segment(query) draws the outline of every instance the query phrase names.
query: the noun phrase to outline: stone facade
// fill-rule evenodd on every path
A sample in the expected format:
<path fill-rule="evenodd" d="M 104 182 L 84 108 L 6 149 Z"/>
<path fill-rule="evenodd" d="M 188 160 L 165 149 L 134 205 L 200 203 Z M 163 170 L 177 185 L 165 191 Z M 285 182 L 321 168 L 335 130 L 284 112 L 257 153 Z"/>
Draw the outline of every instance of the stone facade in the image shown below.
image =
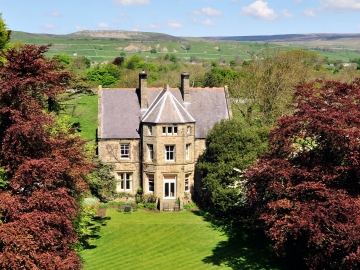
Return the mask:
<path fill-rule="evenodd" d="M 152 194 L 158 198 L 161 204 L 168 202 L 173 203 L 179 198 L 186 202 L 191 201 L 201 188 L 199 174 L 195 172 L 195 165 L 198 158 L 203 152 L 205 148 L 205 136 L 214 124 L 222 119 L 229 119 L 231 115 L 226 88 L 208 88 L 202 89 L 189 87 L 189 75 L 185 71 L 181 76 L 181 89 L 148 89 L 146 81 L 146 74 L 142 71 L 139 75 L 139 89 L 105 89 L 99 88 L 99 117 L 98 140 L 98 152 L 100 160 L 115 164 L 114 175 L 117 180 L 117 192 L 124 192 L 136 194 L 139 187 L 142 187 L 144 194 Z"/>

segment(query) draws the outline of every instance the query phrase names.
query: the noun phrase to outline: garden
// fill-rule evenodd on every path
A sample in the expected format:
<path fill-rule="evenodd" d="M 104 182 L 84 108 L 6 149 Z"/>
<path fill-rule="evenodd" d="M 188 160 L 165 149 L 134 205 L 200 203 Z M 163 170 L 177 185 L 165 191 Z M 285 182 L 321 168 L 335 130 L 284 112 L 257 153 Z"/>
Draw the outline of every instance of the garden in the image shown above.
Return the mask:
<path fill-rule="evenodd" d="M 282 269 L 278 264 L 278 258 L 270 253 L 270 247 L 263 238 L 251 233 L 242 233 L 236 236 L 228 237 L 211 225 L 202 211 L 157 212 L 151 212 L 143 209 L 127 214 L 109 206 L 106 210 L 106 217 L 98 218 L 94 221 L 94 227 L 98 226 L 98 231 L 89 241 L 88 245 L 80 254 L 84 262 L 85 270 L 100 269 L 185 269 Z"/>

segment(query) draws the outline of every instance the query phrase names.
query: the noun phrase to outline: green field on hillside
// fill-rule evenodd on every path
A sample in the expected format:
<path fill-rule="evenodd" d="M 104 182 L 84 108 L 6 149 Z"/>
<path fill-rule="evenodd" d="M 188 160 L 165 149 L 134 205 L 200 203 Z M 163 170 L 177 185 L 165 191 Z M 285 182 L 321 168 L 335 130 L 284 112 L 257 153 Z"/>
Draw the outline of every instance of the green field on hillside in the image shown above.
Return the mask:
<path fill-rule="evenodd" d="M 170 269 L 185 270 L 194 269 L 198 270 L 205 269 L 281 269 L 277 267 L 279 259 L 272 255 L 266 245 L 257 237 L 244 235 L 235 239 L 231 239 L 211 227 L 210 223 L 206 222 L 199 211 L 191 212 L 168 212 L 154 213 L 143 210 L 129 214 L 118 212 L 114 209 L 107 209 L 107 216 L 98 234 L 90 243 L 90 247 L 80 253 L 85 262 L 85 270 L 111 270 L 124 269 L 128 270 L 137 269 Z"/>
<path fill-rule="evenodd" d="M 80 125 L 79 129 L 80 133 L 79 133 L 82 138 L 89 141 L 95 142 L 96 136 L 96 132 L 98 120 L 98 95 L 81 95 L 83 94 L 74 96 L 70 99 L 65 101 L 61 101 L 62 109 L 61 114 L 65 114 L 70 116 L 71 123 L 79 123 Z"/>

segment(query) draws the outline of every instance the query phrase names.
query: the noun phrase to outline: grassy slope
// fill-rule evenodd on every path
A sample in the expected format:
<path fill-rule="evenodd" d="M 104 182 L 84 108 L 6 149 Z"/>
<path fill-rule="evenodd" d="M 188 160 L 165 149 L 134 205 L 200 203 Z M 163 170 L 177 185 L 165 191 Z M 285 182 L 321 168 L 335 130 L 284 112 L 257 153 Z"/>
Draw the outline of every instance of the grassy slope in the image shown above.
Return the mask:
<path fill-rule="evenodd" d="M 180 270 L 197 269 L 278 269 L 274 267 L 274 261 L 269 261 L 269 253 L 254 246 L 253 242 L 239 240 L 230 240 L 219 232 L 215 230 L 196 212 L 152 213 L 142 210 L 128 214 L 120 213 L 113 209 L 107 209 L 107 216 L 109 220 L 102 226 L 97 239 L 92 240 L 90 249 L 82 250 L 81 255 L 85 262 L 85 270 L 116 269 L 176 269 Z"/>
<path fill-rule="evenodd" d="M 74 123 L 79 122 L 81 126 L 80 127 L 81 130 L 80 135 L 83 139 L 95 142 L 97 125 L 98 119 L 98 95 L 79 95 L 68 101 L 62 103 L 65 110 L 63 113 L 71 116 L 70 121 Z"/>

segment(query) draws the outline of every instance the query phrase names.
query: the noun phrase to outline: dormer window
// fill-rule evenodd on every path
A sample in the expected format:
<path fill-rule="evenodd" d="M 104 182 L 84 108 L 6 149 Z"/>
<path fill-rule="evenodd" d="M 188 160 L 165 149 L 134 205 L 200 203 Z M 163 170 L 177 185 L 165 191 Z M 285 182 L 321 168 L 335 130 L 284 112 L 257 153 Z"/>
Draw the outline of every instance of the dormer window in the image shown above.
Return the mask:
<path fill-rule="evenodd" d="M 178 131 L 178 127 L 176 126 L 166 126 L 162 127 L 162 134 L 165 135 L 177 135 Z"/>

